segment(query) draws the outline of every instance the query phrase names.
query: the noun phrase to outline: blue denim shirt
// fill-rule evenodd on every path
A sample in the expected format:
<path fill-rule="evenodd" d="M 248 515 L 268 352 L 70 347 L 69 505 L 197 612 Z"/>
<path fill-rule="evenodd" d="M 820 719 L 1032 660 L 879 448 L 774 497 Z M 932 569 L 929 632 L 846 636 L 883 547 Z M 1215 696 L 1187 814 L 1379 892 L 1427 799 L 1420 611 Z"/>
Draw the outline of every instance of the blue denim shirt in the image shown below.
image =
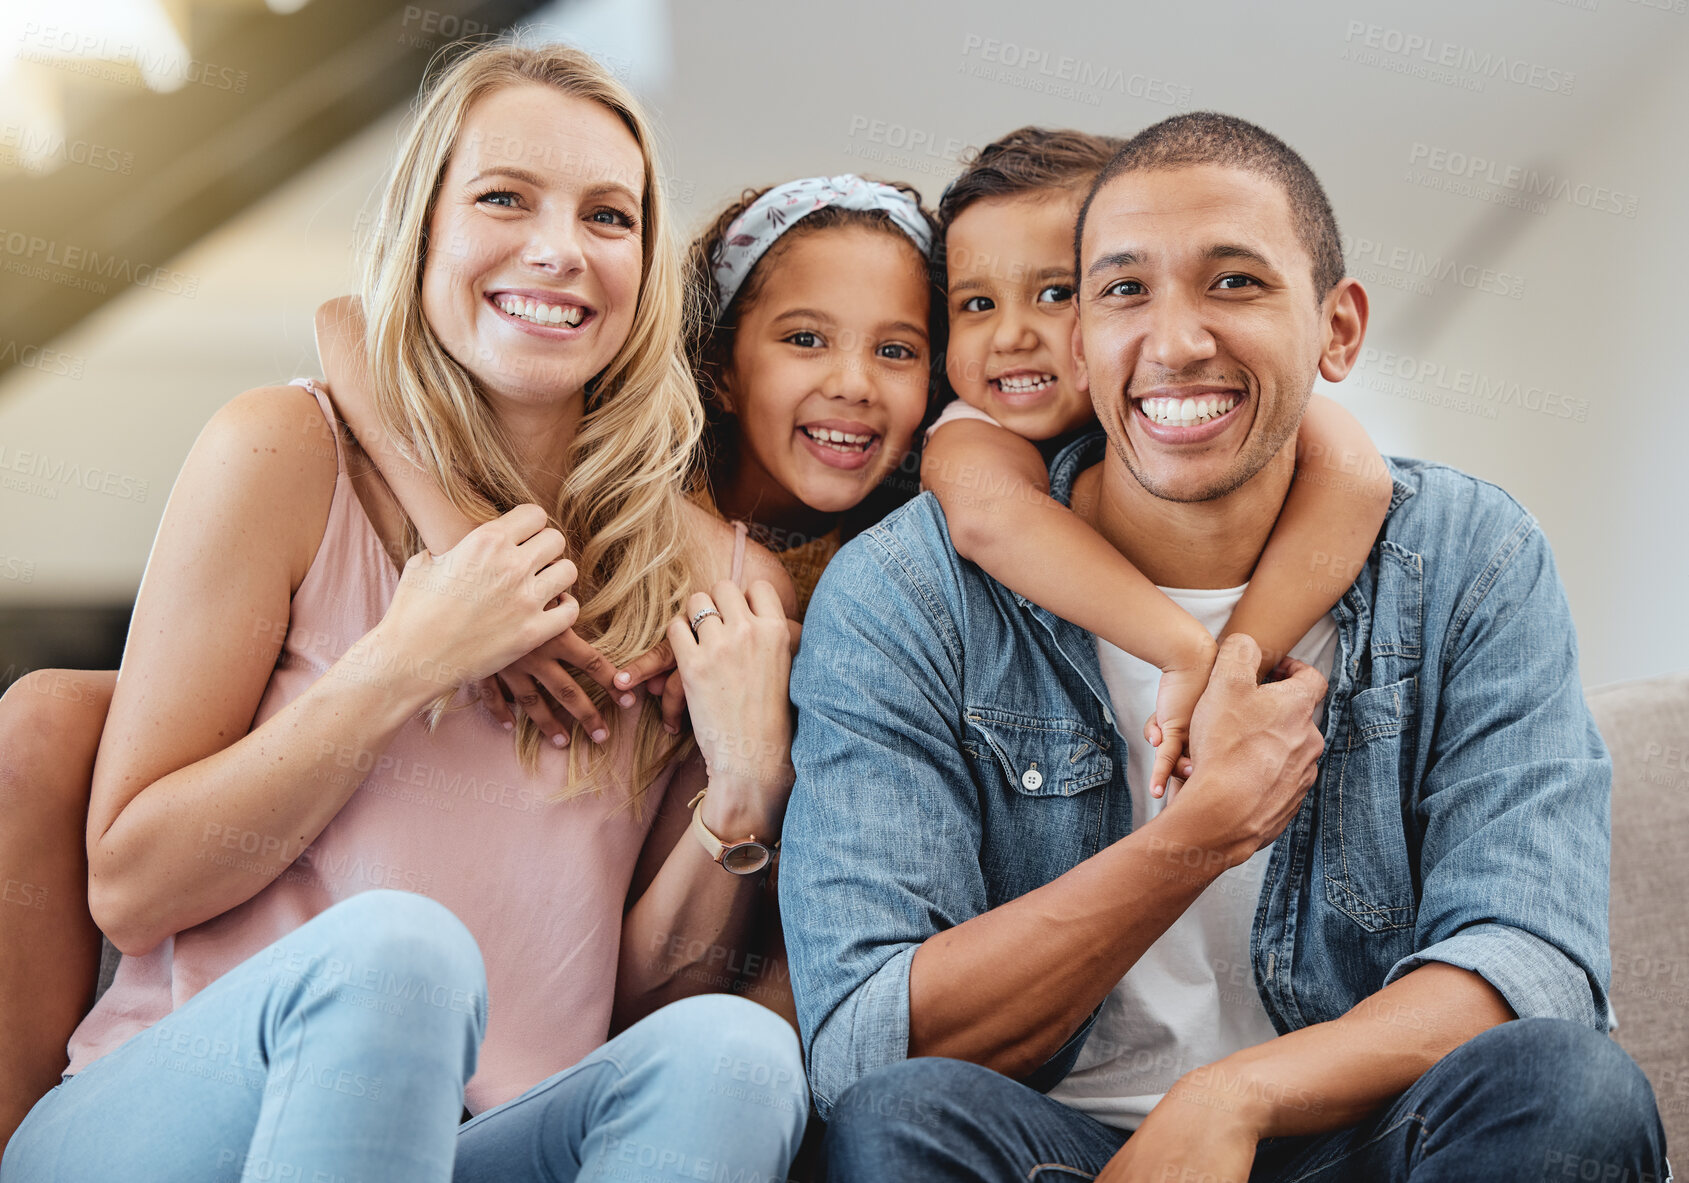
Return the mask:
<path fill-rule="evenodd" d="M 1607 1030 L 1610 760 L 1581 695 L 1573 624 L 1549 548 L 1535 520 L 1499 488 L 1437 464 L 1391 459 L 1395 495 L 1369 560 L 1334 610 L 1340 635 L 1324 716 L 1325 751 L 1317 781 L 1274 846 L 1250 937 L 1255 983 L 1267 1013 L 1281 1034 L 1338 1016 L 1420 964 L 1443 961 L 1482 974 L 1522 1017 L 1555 1016 Z M 813 1098 L 823 1115 L 857 1077 L 908 1054 L 910 961 L 926 938 L 1046 884 L 1133 830 L 1123 734 L 1143 721 L 1114 719 L 1091 635 L 1012 592 L 954 553 L 939 504 L 925 493 L 840 550 L 815 590 L 791 684 L 799 716 L 793 754 L 798 777 L 784 825 L 780 902 Z M 1051 464 L 1051 493 L 1065 502 L 1077 473 L 1103 458 L 1101 431 L 1073 442 Z M 1069 1071 L 1089 1031 L 1090 1021 L 1027 1082 L 1047 1090 Z"/>

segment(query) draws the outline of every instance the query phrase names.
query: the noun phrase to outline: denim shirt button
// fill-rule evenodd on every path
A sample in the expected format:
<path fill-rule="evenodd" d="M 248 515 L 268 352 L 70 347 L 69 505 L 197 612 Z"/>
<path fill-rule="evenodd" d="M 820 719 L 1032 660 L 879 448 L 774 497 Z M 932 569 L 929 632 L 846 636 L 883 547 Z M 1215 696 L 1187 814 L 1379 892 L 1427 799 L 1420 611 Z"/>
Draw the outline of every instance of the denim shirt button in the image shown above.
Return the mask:
<path fill-rule="evenodd" d="M 1043 775 L 1035 768 L 1030 768 L 1022 775 L 1021 782 L 1026 790 L 1035 792 L 1040 788 L 1043 782 Z"/>

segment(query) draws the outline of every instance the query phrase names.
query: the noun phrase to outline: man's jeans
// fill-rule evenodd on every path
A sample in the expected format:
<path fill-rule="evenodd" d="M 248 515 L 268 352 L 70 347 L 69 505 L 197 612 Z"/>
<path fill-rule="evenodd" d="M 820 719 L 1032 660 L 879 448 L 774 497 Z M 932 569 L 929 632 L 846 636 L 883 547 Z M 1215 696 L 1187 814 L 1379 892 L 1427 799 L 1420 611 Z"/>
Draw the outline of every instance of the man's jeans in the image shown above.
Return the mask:
<path fill-rule="evenodd" d="M 782 1178 L 802 1135 L 809 1106 L 796 1036 L 774 1013 L 738 997 L 715 995 L 690 998 L 661 1009 L 529 1092 L 459 1127 L 464 1085 L 473 1073 L 486 1020 L 486 978 L 474 938 L 448 910 L 423 896 L 372 890 L 333 906 L 214 982 L 164 1019 L 66 1080 L 36 1105 L 5 1151 L 0 1183 L 103 1183 L 110 1180 L 294 1183 L 559 1183 L 601 1179 Z M 403 984 L 398 994 L 363 984 L 373 980 Z"/>
<path fill-rule="evenodd" d="M 1606 1036 L 1564 1020 L 1539 1018 L 1509 1022 L 1490 1029 L 1448 1054 L 1372 1121 L 1325 1135 L 1264 1140 L 1258 1150 L 1249 1183 L 1399 1183 L 1509 1183 L 1513 1181 L 1588 1180 L 1603 1183 L 1665 1183 L 1664 1136 L 1650 1085 L 1632 1059 Z M 833 1108 L 827 1138 L 830 1183 L 963 1180 L 1045 1183 L 1094 1177 L 1125 1142 L 1127 1135 L 988 1069 L 961 1061 L 931 1058 L 901 1062 L 866 1074 L 847 1090 Z M 1242 1183 L 1192 1171 L 1167 1178 L 1205 1183 Z"/>

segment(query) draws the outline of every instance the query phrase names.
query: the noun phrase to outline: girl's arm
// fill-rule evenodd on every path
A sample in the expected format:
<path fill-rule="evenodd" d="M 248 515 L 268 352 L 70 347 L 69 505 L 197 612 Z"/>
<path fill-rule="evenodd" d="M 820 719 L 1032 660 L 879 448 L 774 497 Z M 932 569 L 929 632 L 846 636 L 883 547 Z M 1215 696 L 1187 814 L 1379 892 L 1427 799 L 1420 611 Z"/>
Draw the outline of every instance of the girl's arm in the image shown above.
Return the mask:
<path fill-rule="evenodd" d="M 1280 515 L 1248 587 L 1221 636 L 1240 631 L 1254 638 L 1261 648 L 1263 677 L 1336 604 L 1367 560 L 1390 503 L 1393 483 L 1382 457 L 1359 422 L 1338 403 L 1324 396 L 1314 395 L 1301 425 L 1296 448 L 1296 472 Z"/>
<path fill-rule="evenodd" d="M 358 298 L 343 295 L 325 302 L 317 311 L 315 320 L 318 352 L 333 403 L 366 454 L 370 456 L 429 550 L 437 555 L 450 549 L 477 525 L 458 509 L 430 476 L 403 455 L 384 428 L 366 383 L 365 350 L 365 323 Z"/>
<path fill-rule="evenodd" d="M 1015 592 L 1163 670 L 1164 678 L 1157 711 L 1162 730 L 1151 791 L 1159 791 L 1182 749 L 1192 708 L 1207 682 L 1218 643 L 1194 618 L 1180 609 L 1082 519 L 1048 495 L 1048 473 L 1036 446 L 1005 428 L 977 420 L 959 420 L 938 428 L 924 450 L 922 481 L 939 498 L 955 549 Z"/>
<path fill-rule="evenodd" d="M 219 410 L 197 440 L 171 493 L 142 581 L 94 772 L 88 819 L 89 903 L 94 919 L 122 952 L 136 955 L 251 898 L 296 860 L 349 799 L 359 780 L 337 766 L 347 752 L 380 753 L 413 715 L 459 681 L 483 676 L 568 626 L 573 611 L 543 606 L 574 580 L 573 564 L 560 561 L 563 541 L 536 506 L 524 506 L 478 529 L 448 555 L 410 559 L 384 617 L 298 696 L 258 726 L 252 725 L 290 625 L 291 598 L 315 559 L 327 521 L 337 475 L 334 438 L 315 398 L 295 386 L 251 391 Z M 529 583 L 525 594 L 467 598 L 461 590 L 479 578 Z"/>
<path fill-rule="evenodd" d="M 367 385 L 365 358 L 365 323 L 358 298 L 344 295 L 325 302 L 316 312 L 317 345 L 332 401 L 433 554 L 449 551 L 476 525 L 446 495 L 433 478 L 402 454 L 384 428 Z M 624 706 L 632 705 L 632 692 L 612 687 L 617 667 L 570 629 L 535 653 L 523 655 L 496 679 L 485 679 L 477 688 L 489 711 L 509 728 L 514 726 L 515 718 L 497 683 L 502 680 L 523 710 L 556 746 L 566 746 L 572 729 L 566 717 L 578 720 L 585 735 L 600 743 L 608 739 L 608 728 L 598 708 L 564 667 L 572 667 L 591 676 Z M 538 690 L 542 687 L 564 710 L 562 719 Z"/>

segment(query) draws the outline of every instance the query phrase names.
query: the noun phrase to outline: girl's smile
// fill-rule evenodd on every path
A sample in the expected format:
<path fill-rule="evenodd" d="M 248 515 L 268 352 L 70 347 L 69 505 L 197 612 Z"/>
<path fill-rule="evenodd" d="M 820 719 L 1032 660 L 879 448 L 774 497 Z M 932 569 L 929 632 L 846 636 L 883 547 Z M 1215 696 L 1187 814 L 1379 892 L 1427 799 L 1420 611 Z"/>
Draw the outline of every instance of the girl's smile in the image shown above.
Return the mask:
<path fill-rule="evenodd" d="M 719 493 L 724 512 L 741 513 L 771 527 L 784 515 L 838 514 L 856 506 L 908 452 L 928 402 L 930 344 L 927 329 L 930 286 L 920 253 L 900 233 L 863 227 L 835 227 L 813 232 L 795 231 L 761 262 L 766 275 L 737 327 L 731 363 L 723 373 L 718 396 L 739 421 L 739 465 Z"/>

